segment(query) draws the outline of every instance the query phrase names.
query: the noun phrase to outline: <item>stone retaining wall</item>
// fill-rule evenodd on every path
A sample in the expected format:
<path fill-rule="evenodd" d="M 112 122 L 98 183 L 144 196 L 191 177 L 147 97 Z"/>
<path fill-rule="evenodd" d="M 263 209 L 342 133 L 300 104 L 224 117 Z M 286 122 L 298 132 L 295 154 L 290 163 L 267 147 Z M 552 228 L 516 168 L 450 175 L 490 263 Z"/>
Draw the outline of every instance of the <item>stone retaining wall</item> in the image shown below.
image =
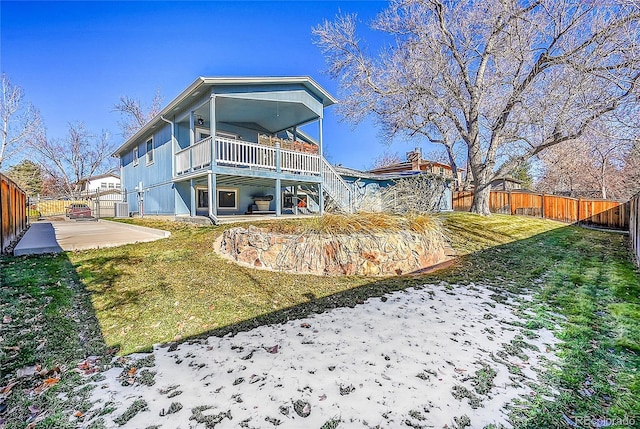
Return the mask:
<path fill-rule="evenodd" d="M 409 273 L 444 262 L 448 259 L 446 250 L 448 247 L 443 236 L 436 238 L 408 231 L 370 234 L 334 235 L 333 236 L 311 233 L 300 235 L 287 235 L 275 233 L 253 226 L 247 228 L 237 227 L 224 232 L 215 244 L 216 251 L 244 265 L 278 271 L 327 275 L 358 275 L 375 276 L 398 275 Z"/>

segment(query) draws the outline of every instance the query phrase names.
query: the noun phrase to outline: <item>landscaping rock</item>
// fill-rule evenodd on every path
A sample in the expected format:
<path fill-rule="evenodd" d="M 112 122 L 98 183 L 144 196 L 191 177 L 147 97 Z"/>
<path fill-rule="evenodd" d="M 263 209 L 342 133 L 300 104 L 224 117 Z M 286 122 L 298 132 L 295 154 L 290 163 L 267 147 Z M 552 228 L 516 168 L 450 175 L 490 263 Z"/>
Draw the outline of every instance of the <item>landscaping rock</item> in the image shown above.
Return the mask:
<path fill-rule="evenodd" d="M 343 235 L 304 234 L 292 235 L 281 234 L 253 226 L 247 228 L 238 227 L 225 231 L 216 243 L 215 250 L 222 254 L 243 265 L 277 271 L 331 275 L 354 275 L 379 276 L 402 275 L 444 262 L 450 258 L 444 238 L 408 231 Z"/>

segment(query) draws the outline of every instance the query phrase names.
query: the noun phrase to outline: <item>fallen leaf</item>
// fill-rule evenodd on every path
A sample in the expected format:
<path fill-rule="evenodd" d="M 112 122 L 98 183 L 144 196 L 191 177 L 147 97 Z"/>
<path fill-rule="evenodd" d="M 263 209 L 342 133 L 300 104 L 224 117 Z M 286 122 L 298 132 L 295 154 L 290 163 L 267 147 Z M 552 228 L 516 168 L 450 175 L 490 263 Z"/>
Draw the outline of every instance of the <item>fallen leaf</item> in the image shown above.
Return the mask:
<path fill-rule="evenodd" d="M 54 385 L 60 381 L 60 378 L 52 377 L 45 379 L 43 383 L 48 386 Z"/>
<path fill-rule="evenodd" d="M 3 395 L 8 396 L 12 389 L 17 383 L 18 382 L 12 382 L 14 383 L 10 383 L 4 387 L 0 389 L 0 393 Z"/>
<path fill-rule="evenodd" d="M 274 345 L 276 346 L 268 347 L 264 347 L 264 349 L 268 352 L 272 354 L 278 353 L 279 345 Z"/>
<path fill-rule="evenodd" d="M 58 366 L 57 366 L 50 369 L 45 368 L 40 371 L 39 370 L 39 375 L 43 377 L 49 377 L 60 378 L 55 376 L 64 371 Z"/>
<path fill-rule="evenodd" d="M 39 394 L 43 393 L 43 392 L 60 381 L 60 378 L 51 377 L 46 379 L 45 379 L 42 384 L 36 387 L 33 391 L 34 393 Z"/>
<path fill-rule="evenodd" d="M 3 318 L 3 323 L 7 324 L 12 322 L 12 317 L 8 315 L 5 315 Z"/>
<path fill-rule="evenodd" d="M 40 371 L 39 366 L 27 366 L 17 370 L 16 375 L 18 378 L 27 377 L 34 375 Z"/>
<path fill-rule="evenodd" d="M 326 400 L 327 397 L 326 394 L 321 394 L 323 395 L 319 396 L 319 401 L 323 401 Z"/>
<path fill-rule="evenodd" d="M 78 411 L 74 413 L 74 416 L 78 418 L 80 418 L 84 416 L 84 414 L 80 411 Z"/>
<path fill-rule="evenodd" d="M 135 374 L 137 370 L 137 368 L 136 367 L 132 367 L 127 373 L 129 377 L 133 377 Z"/>

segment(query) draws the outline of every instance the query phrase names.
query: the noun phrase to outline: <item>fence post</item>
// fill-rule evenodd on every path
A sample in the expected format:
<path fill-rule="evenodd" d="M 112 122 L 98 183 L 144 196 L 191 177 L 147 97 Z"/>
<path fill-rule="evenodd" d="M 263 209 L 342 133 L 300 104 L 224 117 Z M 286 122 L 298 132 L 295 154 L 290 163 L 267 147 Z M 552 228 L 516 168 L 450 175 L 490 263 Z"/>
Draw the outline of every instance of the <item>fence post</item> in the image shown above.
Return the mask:
<path fill-rule="evenodd" d="M 581 197 L 578 197 L 577 218 L 577 223 L 580 224 L 581 220 Z"/>
<path fill-rule="evenodd" d="M 512 204 L 512 199 L 511 190 L 508 190 L 508 198 L 509 214 L 511 215 L 515 214 L 513 213 Z"/>
<path fill-rule="evenodd" d="M 545 219 L 545 194 L 543 191 L 541 201 L 541 215 L 542 219 Z"/>

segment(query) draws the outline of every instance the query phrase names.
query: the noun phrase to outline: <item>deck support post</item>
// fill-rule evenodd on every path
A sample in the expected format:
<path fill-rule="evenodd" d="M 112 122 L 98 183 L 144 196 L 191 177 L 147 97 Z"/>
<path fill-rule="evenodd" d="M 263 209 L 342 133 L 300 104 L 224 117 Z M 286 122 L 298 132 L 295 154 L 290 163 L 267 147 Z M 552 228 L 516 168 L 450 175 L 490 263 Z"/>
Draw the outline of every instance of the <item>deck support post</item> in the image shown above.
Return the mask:
<path fill-rule="evenodd" d="M 210 150 L 211 158 L 210 165 L 211 169 L 215 171 L 217 156 L 216 134 L 216 110 L 215 106 L 216 96 L 212 93 L 210 96 L 210 124 L 211 146 Z"/>
<path fill-rule="evenodd" d="M 195 143 L 195 112 L 192 110 L 189 115 L 189 128 L 190 126 L 189 135 L 189 146 L 192 147 Z M 189 152 L 189 171 L 193 171 L 193 152 L 191 149 Z"/>
<path fill-rule="evenodd" d="M 275 182 L 275 201 L 276 217 L 282 216 L 281 215 L 281 179 L 277 178 Z"/>
<path fill-rule="evenodd" d="M 323 119 L 321 116 L 318 120 L 319 127 L 318 132 L 319 133 L 318 137 L 319 145 L 318 152 L 320 159 L 320 177 L 322 181 L 318 185 L 318 194 L 319 212 L 320 216 L 324 214 L 324 207 L 323 184 L 324 179 L 323 162 L 322 163 L 323 157 Z"/>
<path fill-rule="evenodd" d="M 319 210 L 319 214 L 322 215 L 324 214 L 324 204 L 323 185 L 321 181 L 319 184 L 318 182 L 318 198 Z"/>
<path fill-rule="evenodd" d="M 216 218 L 217 216 L 217 194 L 216 187 L 217 189 L 216 180 L 216 176 L 213 172 L 209 171 L 208 174 L 208 199 L 209 217 Z"/>
<path fill-rule="evenodd" d="M 194 179 L 190 179 L 190 216 L 195 218 L 196 214 L 196 194 L 195 183 Z"/>

